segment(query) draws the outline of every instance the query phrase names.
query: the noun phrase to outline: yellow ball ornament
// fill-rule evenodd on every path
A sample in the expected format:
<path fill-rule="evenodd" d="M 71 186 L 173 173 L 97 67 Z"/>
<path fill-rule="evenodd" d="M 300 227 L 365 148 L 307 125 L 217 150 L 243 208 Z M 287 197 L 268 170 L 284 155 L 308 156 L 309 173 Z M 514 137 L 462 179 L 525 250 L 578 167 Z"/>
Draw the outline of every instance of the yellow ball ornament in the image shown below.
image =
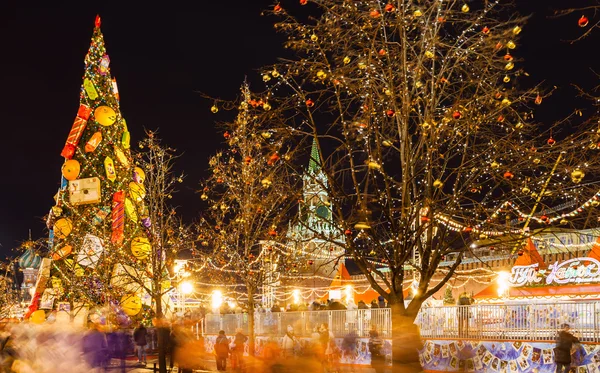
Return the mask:
<path fill-rule="evenodd" d="M 134 237 L 131 242 L 131 251 L 134 256 L 138 259 L 142 260 L 148 257 L 151 251 L 151 246 L 149 240 L 145 237 Z"/>
<path fill-rule="evenodd" d="M 210 110 L 211 110 L 212 113 L 215 114 L 219 111 L 219 108 L 215 105 L 213 105 Z"/>
<path fill-rule="evenodd" d="M 71 159 L 66 161 L 63 165 L 61 170 L 62 174 L 65 178 L 67 180 L 71 181 L 76 180 L 80 172 L 80 164 L 77 160 Z"/>
<path fill-rule="evenodd" d="M 129 316 L 135 316 L 141 311 L 142 307 L 142 302 L 140 298 L 134 294 L 125 294 L 121 299 L 121 306 L 124 312 Z"/>
<path fill-rule="evenodd" d="M 96 121 L 103 126 L 109 126 L 113 124 L 116 120 L 116 115 L 115 111 L 111 108 L 107 106 L 99 106 L 94 112 L 94 116 Z"/>
<path fill-rule="evenodd" d="M 55 237 L 59 239 L 63 239 L 67 237 L 71 232 L 73 228 L 73 225 L 71 220 L 67 218 L 61 218 L 55 222 L 53 229 Z"/>
<path fill-rule="evenodd" d="M 507 48 L 511 49 L 515 49 L 516 48 L 516 44 L 511 40 L 512 41 L 508 41 L 506 45 L 507 47 Z"/>
<path fill-rule="evenodd" d="M 468 13 L 470 11 L 470 7 L 466 4 L 465 4 L 461 7 L 461 11 L 464 13 Z"/>
<path fill-rule="evenodd" d="M 43 310 L 35 310 L 31 315 L 29 321 L 35 324 L 41 324 L 46 321 L 45 311 Z"/>

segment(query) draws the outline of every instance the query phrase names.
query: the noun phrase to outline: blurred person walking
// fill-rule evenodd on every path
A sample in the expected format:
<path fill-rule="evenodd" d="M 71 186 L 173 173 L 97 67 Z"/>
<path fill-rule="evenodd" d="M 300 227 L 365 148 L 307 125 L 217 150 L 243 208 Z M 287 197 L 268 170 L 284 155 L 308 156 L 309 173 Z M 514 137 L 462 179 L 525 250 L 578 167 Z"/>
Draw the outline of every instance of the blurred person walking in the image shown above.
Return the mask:
<path fill-rule="evenodd" d="M 383 340 L 379 336 L 379 334 L 374 327 L 369 333 L 369 340 L 368 345 L 369 351 L 371 355 L 371 366 L 375 371 L 375 373 L 383 373 L 385 369 L 385 354 L 383 350 Z"/>
<path fill-rule="evenodd" d="M 99 326 L 93 323 L 89 323 L 89 330 L 83 338 L 82 342 L 83 346 L 82 350 L 86 361 L 92 368 L 101 368 L 105 366 L 107 361 L 107 357 L 109 356 L 106 335 L 99 330 Z"/>
<path fill-rule="evenodd" d="M 245 344 L 248 340 L 248 336 L 244 335 L 241 328 L 237 328 L 231 348 L 232 366 L 233 369 L 239 372 L 245 372 L 244 356 Z"/>
<path fill-rule="evenodd" d="M 293 327 L 288 324 L 286 333 L 282 339 L 282 354 L 284 358 L 291 357 L 295 356 L 296 347 L 298 342 L 294 334 Z"/>
<path fill-rule="evenodd" d="M 138 364 L 142 364 L 147 365 L 147 355 L 146 351 L 147 343 L 147 335 L 148 333 L 146 328 L 140 322 L 133 332 L 133 337 L 134 341 L 137 351 L 138 360 Z"/>
<path fill-rule="evenodd" d="M 580 343 L 577 337 L 570 333 L 570 325 L 566 323 L 562 325 L 562 330 L 558 333 L 556 342 L 556 346 L 554 349 L 554 357 L 556 364 L 556 373 L 566 373 L 569 371 L 571 363 L 571 350 L 574 343 Z"/>
<path fill-rule="evenodd" d="M 226 365 L 227 359 L 229 355 L 230 350 L 229 349 L 229 342 L 223 330 L 220 330 L 216 339 L 214 346 L 215 355 L 217 370 L 220 371 L 226 371 Z"/>

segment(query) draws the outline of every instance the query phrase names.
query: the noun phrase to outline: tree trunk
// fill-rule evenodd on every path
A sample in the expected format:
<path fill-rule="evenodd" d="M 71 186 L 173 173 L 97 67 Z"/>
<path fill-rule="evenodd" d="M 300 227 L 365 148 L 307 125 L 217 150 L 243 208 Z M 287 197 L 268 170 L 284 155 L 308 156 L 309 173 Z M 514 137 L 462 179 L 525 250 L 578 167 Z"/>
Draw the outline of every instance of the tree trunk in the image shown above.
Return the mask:
<path fill-rule="evenodd" d="M 166 373 L 167 371 L 166 357 L 167 339 L 165 333 L 169 331 L 164 327 L 163 322 L 162 299 L 159 292 L 154 299 L 156 306 L 155 317 L 158 321 L 156 326 L 157 330 L 158 344 L 158 355 L 159 373 Z M 173 358 L 171 355 L 171 359 Z"/>
<path fill-rule="evenodd" d="M 392 331 L 392 371 L 395 373 L 407 373 L 420 372 L 423 370 L 419 362 L 418 350 L 423 348 L 418 327 L 413 323 L 418 313 L 410 312 L 415 307 L 404 308 L 402 304 L 397 303 L 391 305 Z"/>
<path fill-rule="evenodd" d="M 255 352 L 255 331 L 254 308 L 254 303 L 253 296 L 254 294 L 252 290 L 249 290 L 248 293 L 249 300 L 248 301 L 248 316 L 249 336 L 248 340 L 249 346 L 249 356 L 254 356 Z"/>

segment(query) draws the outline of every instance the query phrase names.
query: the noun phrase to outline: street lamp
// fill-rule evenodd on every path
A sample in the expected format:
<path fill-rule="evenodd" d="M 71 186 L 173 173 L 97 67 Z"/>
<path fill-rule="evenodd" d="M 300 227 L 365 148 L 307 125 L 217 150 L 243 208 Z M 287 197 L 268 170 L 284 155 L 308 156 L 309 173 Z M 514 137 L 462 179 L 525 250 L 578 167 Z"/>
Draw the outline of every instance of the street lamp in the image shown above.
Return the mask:
<path fill-rule="evenodd" d="M 180 284 L 180 290 L 183 295 L 185 295 L 189 294 L 193 292 L 194 288 L 192 283 L 188 281 L 185 281 Z"/>
<path fill-rule="evenodd" d="M 509 294 L 509 281 L 510 275 L 507 271 L 502 271 L 498 273 L 498 277 L 496 279 L 498 287 L 497 285 L 498 296 L 503 298 L 508 296 Z"/>
<path fill-rule="evenodd" d="M 218 290 L 214 290 L 212 293 L 211 300 L 211 305 L 213 310 L 219 310 L 223 302 L 223 297 L 222 292 Z"/>

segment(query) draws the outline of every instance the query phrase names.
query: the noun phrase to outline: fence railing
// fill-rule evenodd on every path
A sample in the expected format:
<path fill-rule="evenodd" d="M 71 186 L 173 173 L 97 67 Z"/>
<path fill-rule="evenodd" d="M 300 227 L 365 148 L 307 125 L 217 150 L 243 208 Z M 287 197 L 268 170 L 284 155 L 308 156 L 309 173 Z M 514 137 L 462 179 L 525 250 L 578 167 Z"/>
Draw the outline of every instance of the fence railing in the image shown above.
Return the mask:
<path fill-rule="evenodd" d="M 503 305 L 499 304 L 486 305 L 422 307 L 414 323 L 420 327 L 421 337 L 431 339 L 449 338 L 456 339 L 485 340 L 554 340 L 561 325 L 567 323 L 578 338 L 583 342 L 600 342 L 600 301 L 544 303 Z M 359 337 L 368 337 L 369 332 L 374 326 L 383 338 L 391 338 L 392 328 L 391 308 L 378 309 L 333 311 L 279 312 L 255 313 L 255 331 L 257 336 L 281 336 L 285 334 L 288 325 L 292 326 L 297 336 L 309 337 L 316 327 L 323 323 L 328 324 L 330 331 L 337 337 L 342 337 L 354 330 Z M 241 328 L 244 333 L 248 333 L 248 314 L 207 314 L 204 320 L 203 334 L 217 334 L 219 330 L 223 330 L 229 335 L 234 334 L 237 328 Z"/>
<path fill-rule="evenodd" d="M 343 337 L 351 331 L 355 331 L 359 337 L 368 337 L 369 332 L 374 326 L 382 337 L 391 337 L 391 309 L 385 309 L 334 311 L 279 312 L 261 312 L 255 314 L 255 333 L 259 336 L 283 336 L 289 325 L 293 327 L 295 335 L 303 337 L 310 337 L 314 330 L 323 323 L 327 324 L 331 332 L 337 337 Z M 204 334 L 217 334 L 219 330 L 224 330 L 227 335 L 234 334 L 237 328 L 241 328 L 244 333 L 248 333 L 248 314 L 207 314 L 204 320 Z"/>
<path fill-rule="evenodd" d="M 564 323 L 568 324 L 581 341 L 590 342 L 598 342 L 600 337 L 600 302 L 592 301 L 588 302 L 519 304 L 512 305 L 485 305 L 430 307 L 422 308 L 415 322 L 420 328 L 422 337 L 429 338 L 455 338 L 481 340 L 491 339 L 496 340 L 513 340 L 517 339 L 538 340 L 555 340 L 557 332 Z"/>

